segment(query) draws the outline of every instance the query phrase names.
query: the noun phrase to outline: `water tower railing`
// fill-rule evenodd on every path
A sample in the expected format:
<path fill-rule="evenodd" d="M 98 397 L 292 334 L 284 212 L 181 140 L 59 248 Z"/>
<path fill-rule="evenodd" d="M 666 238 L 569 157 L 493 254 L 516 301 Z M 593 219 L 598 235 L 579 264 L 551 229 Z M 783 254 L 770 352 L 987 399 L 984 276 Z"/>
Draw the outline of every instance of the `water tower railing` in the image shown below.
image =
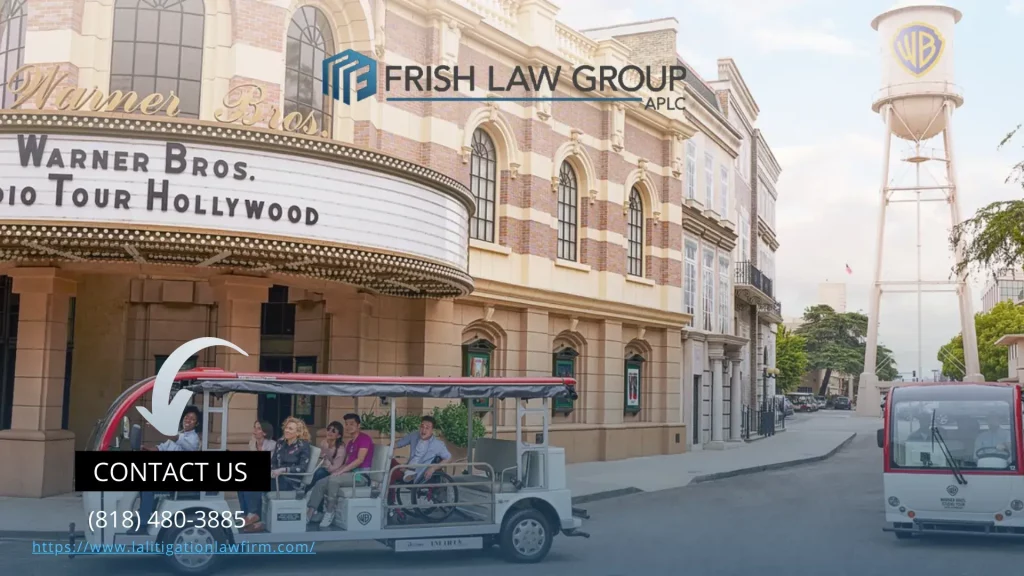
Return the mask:
<path fill-rule="evenodd" d="M 962 103 L 964 97 L 962 88 L 952 82 L 940 81 L 933 82 L 913 82 L 894 84 L 884 87 L 876 92 L 873 100 L 876 108 L 880 108 L 881 104 L 890 101 L 905 98 L 924 96 L 945 96 Z"/>

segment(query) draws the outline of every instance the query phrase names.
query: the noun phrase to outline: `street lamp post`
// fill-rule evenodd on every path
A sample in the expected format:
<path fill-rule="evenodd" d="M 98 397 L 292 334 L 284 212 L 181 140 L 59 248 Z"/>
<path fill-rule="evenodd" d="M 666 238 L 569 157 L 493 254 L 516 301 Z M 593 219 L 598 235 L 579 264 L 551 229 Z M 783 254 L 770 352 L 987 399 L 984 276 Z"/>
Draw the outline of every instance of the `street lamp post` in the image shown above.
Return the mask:
<path fill-rule="evenodd" d="M 766 436 L 774 434 L 775 425 L 774 410 L 770 410 L 770 405 L 768 399 L 768 378 L 775 378 L 774 374 L 769 374 L 768 363 L 768 348 L 766 344 L 763 350 L 762 383 L 763 389 L 762 393 L 763 399 L 762 406 L 761 429 L 761 434 Z"/>

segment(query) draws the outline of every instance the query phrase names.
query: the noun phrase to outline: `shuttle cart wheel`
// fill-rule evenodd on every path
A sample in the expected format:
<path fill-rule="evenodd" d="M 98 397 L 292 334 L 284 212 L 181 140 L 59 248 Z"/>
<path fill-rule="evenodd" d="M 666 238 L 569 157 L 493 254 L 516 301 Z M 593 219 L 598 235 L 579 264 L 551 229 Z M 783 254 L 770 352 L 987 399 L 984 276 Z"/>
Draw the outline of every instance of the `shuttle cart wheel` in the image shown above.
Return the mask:
<path fill-rule="evenodd" d="M 171 528 L 166 530 L 161 534 L 160 541 L 164 547 L 174 547 L 175 553 L 165 557 L 175 572 L 188 575 L 203 574 L 212 574 L 220 564 L 221 556 L 216 553 L 220 548 L 228 543 L 227 537 L 222 529 L 191 526 L 186 526 L 182 528 Z M 210 550 L 211 554 L 202 553 L 206 550 Z"/>
<path fill-rule="evenodd" d="M 528 508 L 513 512 L 504 522 L 499 538 L 502 552 L 508 562 L 519 563 L 535 563 L 541 561 L 548 553 L 551 547 L 554 535 L 547 520 L 541 512 L 535 509 Z"/>

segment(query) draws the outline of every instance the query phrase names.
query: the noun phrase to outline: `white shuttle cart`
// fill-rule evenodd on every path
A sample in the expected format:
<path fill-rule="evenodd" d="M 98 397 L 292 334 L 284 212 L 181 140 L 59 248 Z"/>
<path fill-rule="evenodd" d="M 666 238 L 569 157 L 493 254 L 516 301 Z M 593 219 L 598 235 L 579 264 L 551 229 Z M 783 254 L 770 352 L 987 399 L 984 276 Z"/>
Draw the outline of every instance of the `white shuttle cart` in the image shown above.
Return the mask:
<path fill-rule="evenodd" d="M 231 544 L 244 540 L 249 546 L 350 541 L 376 541 L 396 551 L 461 550 L 498 546 L 508 561 L 524 563 L 538 562 L 546 556 L 556 535 L 589 537 L 580 530 L 586 512 L 573 509 L 567 484 L 564 449 L 547 444 L 551 397 L 577 397 L 573 378 L 407 378 L 357 377 L 311 374 L 232 373 L 205 368 L 178 373 L 175 386 L 195 392 L 194 402 L 202 405 L 204 430 L 219 430 L 203 434 L 203 450 L 227 450 L 228 404 L 235 394 L 282 394 L 377 398 L 391 406 L 391 431 L 389 443 L 375 446 L 368 487 L 346 487 L 333 526 L 324 529 L 306 520 L 307 491 L 272 491 L 265 496 L 262 516 L 266 532 L 242 534 L 234 525 L 228 529 L 208 528 L 190 520 L 214 512 L 237 516 L 237 503 L 219 492 L 179 493 L 157 498 L 156 511 L 184 520 L 169 528 L 150 527 L 150 535 L 134 535 L 124 528 L 87 526 L 83 533 L 90 544 L 200 543 Z M 394 463 L 395 403 L 390 400 L 403 397 L 469 399 L 470 430 L 474 415 L 492 410 L 501 399 L 516 401 L 516 439 L 499 440 L 494 417 L 490 438 L 470 438 L 466 460 L 448 463 L 425 485 L 391 487 L 393 472 L 408 466 Z M 127 414 L 152 388 L 154 379 L 148 377 L 123 393 L 96 427 L 89 444 L 89 450 L 139 450 L 141 427 L 129 425 Z M 109 514 L 133 510 L 139 500 L 137 492 L 95 492 L 82 495 L 87 516 L 102 510 Z M 166 557 L 179 573 L 206 574 L 216 569 L 224 555 L 189 554 Z M 527 413 L 536 414 L 543 426 L 534 443 L 523 442 L 522 422 Z M 489 399 L 488 407 L 477 407 L 471 399 Z M 527 399 L 542 399 L 541 406 L 527 407 Z M 316 464 L 319 449 L 314 446 L 311 468 Z M 313 469 L 299 475 L 307 483 Z M 70 540 L 74 543 L 76 529 L 72 524 Z"/>
<path fill-rule="evenodd" d="M 1024 536 L 1024 448 L 1021 435 L 1022 413 L 1021 389 L 1016 384 L 996 383 L 957 383 L 910 384 L 893 387 L 888 395 L 883 428 L 878 431 L 878 446 L 884 449 L 884 490 L 885 530 L 902 539 L 938 533 L 1020 538 Z"/>

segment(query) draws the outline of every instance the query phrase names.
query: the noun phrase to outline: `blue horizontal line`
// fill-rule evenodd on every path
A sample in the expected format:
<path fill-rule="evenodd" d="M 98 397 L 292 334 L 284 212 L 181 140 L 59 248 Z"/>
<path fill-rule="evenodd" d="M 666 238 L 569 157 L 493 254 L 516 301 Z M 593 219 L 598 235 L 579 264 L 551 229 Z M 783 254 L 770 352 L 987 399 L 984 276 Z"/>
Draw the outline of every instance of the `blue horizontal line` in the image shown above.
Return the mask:
<path fill-rule="evenodd" d="M 582 102 L 640 102 L 644 100 L 639 97 L 386 97 L 387 101 L 423 102 L 432 101 L 445 101 L 449 102 L 466 101 L 483 102 L 481 101 L 538 102 L 573 101 Z"/>

